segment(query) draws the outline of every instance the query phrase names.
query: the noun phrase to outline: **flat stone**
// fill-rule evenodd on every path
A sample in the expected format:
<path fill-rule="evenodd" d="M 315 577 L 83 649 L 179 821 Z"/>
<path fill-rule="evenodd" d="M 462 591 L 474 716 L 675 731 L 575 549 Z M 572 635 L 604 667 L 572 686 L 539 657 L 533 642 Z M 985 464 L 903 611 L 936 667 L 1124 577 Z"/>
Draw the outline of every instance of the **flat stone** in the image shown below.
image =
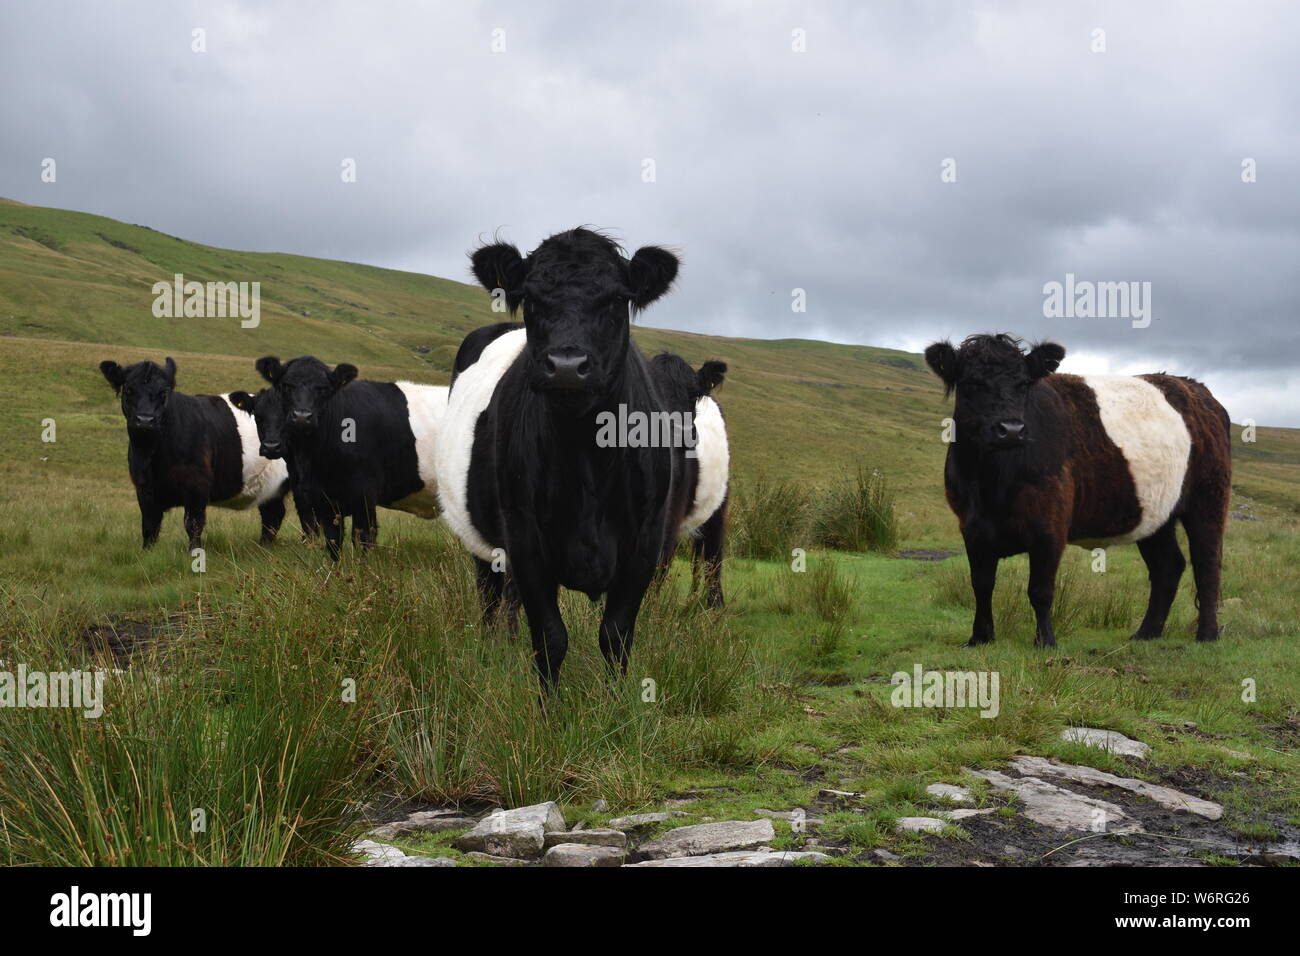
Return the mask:
<path fill-rule="evenodd" d="M 889 862 L 896 862 L 902 858 L 888 850 L 881 848 L 873 849 L 873 854 L 880 859 Z"/>
<path fill-rule="evenodd" d="M 989 782 L 998 791 L 1015 793 L 1019 799 L 1025 816 L 1034 821 L 1057 829 L 1093 832 L 1128 832 L 1139 829 L 1138 825 L 1133 821 L 1115 804 L 1081 795 L 1034 777 L 1013 778 L 996 771 L 972 771 L 972 774 Z"/>
<path fill-rule="evenodd" d="M 570 843 L 564 843 L 553 846 L 547 850 L 543 859 L 543 867 L 613 867 L 622 865 L 625 858 L 625 850 L 619 847 Z"/>
<path fill-rule="evenodd" d="M 495 811 L 482 819 L 470 830 L 456 839 L 453 844 L 461 851 L 486 853 L 490 855 L 520 859 L 537 857 L 543 852 L 546 833 L 566 829 L 563 817 L 554 801 L 541 804 L 507 810 Z"/>
<path fill-rule="evenodd" d="M 402 859 L 384 865 L 399 867 L 453 867 L 457 865 L 454 859 L 446 857 L 435 858 L 420 856 L 406 856 Z"/>
<path fill-rule="evenodd" d="M 955 822 L 972 817 L 995 813 L 995 808 L 986 808 L 984 809 L 957 809 L 950 811 L 943 811 L 947 819 Z"/>
<path fill-rule="evenodd" d="M 970 790 L 964 787 L 941 783 L 934 783 L 926 787 L 927 794 L 939 800 L 954 803 L 973 803 L 973 797 Z"/>
<path fill-rule="evenodd" d="M 818 827 L 825 821 L 821 818 L 811 816 L 803 809 L 788 811 L 776 811 L 761 808 L 753 811 L 756 816 L 783 820 L 792 824 L 800 822 L 806 827 L 811 828 Z"/>
<path fill-rule="evenodd" d="M 718 853 L 696 856 L 665 858 L 624 865 L 628 867 L 778 867 L 791 866 L 797 861 L 810 860 L 822 865 L 833 859 L 828 855 L 812 851 L 760 851 L 756 850 Z"/>
<path fill-rule="evenodd" d="M 406 855 L 402 850 L 366 839 L 354 841 L 352 848 L 353 852 L 360 854 L 366 858 L 365 866 L 376 866 L 389 865 L 394 861 L 403 859 Z"/>
<path fill-rule="evenodd" d="M 643 829 L 658 823 L 687 816 L 684 811 L 667 811 L 636 814 L 611 819 L 606 826 L 625 831 Z"/>
<path fill-rule="evenodd" d="M 1025 776 L 1057 776 L 1091 786 L 1120 788 L 1146 797 L 1166 808 L 1175 811 L 1192 813 L 1210 820 L 1219 820 L 1223 814 L 1223 808 L 1218 804 L 1161 785 L 1150 783 L 1133 778 L 1123 778 L 1094 768 L 1061 763 L 1034 756 L 1018 756 L 1010 762 L 1013 769 Z"/>
<path fill-rule="evenodd" d="M 895 823 L 895 829 L 900 832 L 941 832 L 947 825 L 947 821 L 935 817 L 914 816 L 898 818 Z"/>
<path fill-rule="evenodd" d="M 465 854 L 466 858 L 475 860 L 479 862 L 500 866 L 509 866 L 514 867 L 535 865 L 533 861 L 493 855 L 476 851 Z"/>
<path fill-rule="evenodd" d="M 623 831 L 610 828 L 572 831 L 567 833 L 555 831 L 546 834 L 544 840 L 545 847 L 549 848 L 564 844 L 575 844 L 621 848 L 627 846 L 627 836 Z"/>
<path fill-rule="evenodd" d="M 1071 727 L 1062 731 L 1060 739 L 1070 742 L 1077 742 L 1113 753 L 1145 759 L 1151 749 L 1147 744 L 1131 739 L 1118 732 L 1084 727 Z"/>
<path fill-rule="evenodd" d="M 415 812 L 402 819 L 379 825 L 370 831 L 370 836 L 382 840 L 389 840 L 414 833 L 427 832 L 438 832 L 454 829 L 468 829 L 474 827 L 477 822 L 474 818 L 465 816 L 458 811 L 449 811 L 438 810 Z"/>
<path fill-rule="evenodd" d="M 771 820 L 761 819 L 754 821 L 725 821 L 680 827 L 640 847 L 640 852 L 651 860 L 689 856 L 714 855 L 719 853 L 750 848 L 769 842 L 776 836 Z"/>

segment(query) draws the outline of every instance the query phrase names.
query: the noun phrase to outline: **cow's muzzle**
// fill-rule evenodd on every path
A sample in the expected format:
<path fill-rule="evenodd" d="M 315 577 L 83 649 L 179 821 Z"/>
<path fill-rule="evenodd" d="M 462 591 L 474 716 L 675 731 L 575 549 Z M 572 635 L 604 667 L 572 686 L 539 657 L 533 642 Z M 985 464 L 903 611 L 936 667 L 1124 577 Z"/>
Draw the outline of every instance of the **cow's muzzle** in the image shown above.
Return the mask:
<path fill-rule="evenodd" d="M 589 355 L 580 351 L 567 350 L 548 353 L 543 364 L 546 386 L 553 389 L 564 390 L 580 390 L 588 387 L 591 362 Z"/>
<path fill-rule="evenodd" d="M 1016 447 L 1025 440 L 1025 425 L 1023 421 L 1018 419 L 1008 419 L 997 422 L 993 427 L 992 434 L 994 443 L 1000 447 Z"/>

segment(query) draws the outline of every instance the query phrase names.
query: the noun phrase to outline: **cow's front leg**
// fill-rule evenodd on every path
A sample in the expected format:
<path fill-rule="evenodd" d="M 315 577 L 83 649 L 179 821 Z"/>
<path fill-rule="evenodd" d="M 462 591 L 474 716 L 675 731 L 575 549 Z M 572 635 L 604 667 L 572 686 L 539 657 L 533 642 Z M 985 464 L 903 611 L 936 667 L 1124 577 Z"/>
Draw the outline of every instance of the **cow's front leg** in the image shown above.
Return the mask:
<path fill-rule="evenodd" d="M 206 523 L 206 500 L 202 498 L 194 498 L 186 502 L 184 521 L 190 549 L 201 548 L 202 536 Z"/>
<path fill-rule="evenodd" d="M 316 511 L 317 515 L 321 517 L 321 528 L 331 560 L 337 562 L 340 556 L 342 545 L 345 517 L 341 511 L 328 504 Z"/>
<path fill-rule="evenodd" d="M 1051 617 L 1055 588 L 1055 580 L 1064 545 L 1063 540 L 1048 536 L 1039 539 L 1029 550 L 1030 572 L 1027 594 L 1036 617 L 1035 647 L 1055 647 L 1056 641 Z"/>
<path fill-rule="evenodd" d="M 568 636 L 558 605 L 558 584 L 536 569 L 536 563 L 525 559 L 514 571 L 514 581 L 527 616 L 534 651 L 535 661 L 544 694 L 553 694 L 557 691 L 560 670 L 567 652 Z"/>
<path fill-rule="evenodd" d="M 284 497 L 276 497 L 259 506 L 259 512 L 261 520 L 261 531 L 260 544 L 267 546 L 273 544 L 277 536 L 286 512 Z"/>
<path fill-rule="evenodd" d="M 996 636 L 992 610 L 992 601 L 999 558 L 990 547 L 976 539 L 967 537 L 966 544 L 971 583 L 975 601 L 975 612 L 971 636 L 963 646 L 969 648 L 992 642 Z"/>
<path fill-rule="evenodd" d="M 656 571 L 655 562 L 641 562 L 617 575 L 609 590 L 599 632 L 599 645 L 610 673 L 620 676 L 626 675 L 628 660 L 632 647 L 636 620 L 646 591 Z"/>
<path fill-rule="evenodd" d="M 156 542 L 159 535 L 164 510 L 152 494 L 142 489 L 137 489 L 137 498 L 141 515 L 142 547 L 149 550 Z"/>

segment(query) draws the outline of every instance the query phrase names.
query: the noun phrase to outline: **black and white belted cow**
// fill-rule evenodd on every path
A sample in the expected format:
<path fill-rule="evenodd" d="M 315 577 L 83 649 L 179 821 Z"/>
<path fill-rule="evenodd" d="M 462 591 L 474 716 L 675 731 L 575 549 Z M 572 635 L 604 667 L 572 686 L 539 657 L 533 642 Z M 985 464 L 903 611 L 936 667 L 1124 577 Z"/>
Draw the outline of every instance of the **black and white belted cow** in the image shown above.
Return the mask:
<path fill-rule="evenodd" d="M 480 585 L 489 608 L 501 600 L 507 561 L 510 583 L 526 613 L 543 689 L 555 689 L 569 639 L 557 602 L 560 586 L 606 599 L 598 638 L 609 668 L 625 673 L 643 595 L 684 529 L 709 527 L 710 600 L 721 603 L 720 569 L 729 455 L 720 409 L 708 394 L 726 367 L 712 362 L 688 383 L 669 362 L 658 373 L 630 339 L 630 317 L 667 292 L 679 269 L 676 256 L 660 247 L 643 247 L 627 259 L 614 241 L 592 230 L 576 229 L 551 236 L 526 257 L 504 242 L 483 247 L 472 253 L 473 272 L 487 290 L 501 290 L 511 311 L 523 308 L 523 328 L 505 324 L 471 334 L 461 351 L 441 435 L 437 467 L 445 520 L 476 558 Z M 658 441 L 637 440 L 622 424 L 653 425 L 667 421 Z M 683 422 L 682 414 L 694 411 L 694 422 Z"/>
<path fill-rule="evenodd" d="M 280 454 L 291 459 L 297 494 L 304 496 L 323 532 L 331 557 L 337 560 L 342 544 L 344 520 L 351 518 L 353 536 L 364 550 L 374 544 L 378 530 L 377 507 L 382 506 L 431 519 L 440 514 L 434 462 L 448 391 L 445 386 L 359 380 L 357 367 L 344 363 L 332 368 L 310 355 L 283 363 L 272 355 L 257 360 L 256 369 L 270 384 L 280 406 L 256 417 L 260 440 L 267 454 Z"/>
<path fill-rule="evenodd" d="M 164 511 L 183 506 L 185 527 L 191 548 L 200 547 L 209 504 L 239 510 L 256 507 L 261 515 L 261 541 L 268 544 L 274 540 L 285 515 L 284 497 L 290 486 L 286 464 L 261 456 L 254 418 L 234 405 L 228 395 L 189 395 L 176 391 L 176 363 L 169 356 L 161 366 L 149 360 L 123 367 L 111 360 L 100 362 L 100 372 L 119 396 L 128 431 L 128 466 L 140 510 L 143 545 L 147 549 L 157 541 Z"/>
<path fill-rule="evenodd" d="M 1185 565 L 1175 526 L 1181 521 L 1187 535 L 1199 605 L 1197 640 L 1217 639 L 1222 547 L 1231 490 L 1230 425 L 1226 411 L 1201 382 L 1173 375 L 1089 376 L 1054 373 L 1066 351 L 1054 342 L 1041 343 L 1025 353 L 1018 339 L 1002 334 L 970 336 L 956 349 L 948 341 L 933 344 L 924 352 L 927 363 L 955 396 L 955 440 L 949 445 L 945 473 L 946 494 L 965 541 L 976 605 L 970 646 L 994 640 L 992 597 L 998 560 L 1027 551 L 1030 565 L 1028 596 L 1036 615 L 1036 645 L 1055 645 L 1051 614 L 1058 564 L 1067 542 L 1090 547 L 1135 541 L 1150 573 L 1148 611 L 1133 638 L 1160 638 Z"/>

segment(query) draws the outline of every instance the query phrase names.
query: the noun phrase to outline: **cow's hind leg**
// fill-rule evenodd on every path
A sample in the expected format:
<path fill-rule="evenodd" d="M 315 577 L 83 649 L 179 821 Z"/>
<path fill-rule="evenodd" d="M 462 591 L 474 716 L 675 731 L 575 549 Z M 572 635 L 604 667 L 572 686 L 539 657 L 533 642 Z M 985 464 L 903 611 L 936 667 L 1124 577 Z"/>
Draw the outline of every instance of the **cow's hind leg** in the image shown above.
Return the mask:
<path fill-rule="evenodd" d="M 1221 579 L 1222 546 L 1227 510 L 1225 493 L 1222 505 L 1201 506 L 1188 511 L 1182 518 L 1188 538 L 1189 549 L 1195 583 L 1198 612 L 1197 641 L 1215 641 L 1219 635 L 1217 616 Z"/>
<path fill-rule="evenodd" d="M 286 513 L 286 509 L 283 496 L 271 500 L 259 506 L 258 510 L 261 518 L 261 532 L 260 543 L 264 545 L 271 545 L 275 540 Z"/>
<path fill-rule="evenodd" d="M 1046 537 L 1036 542 L 1029 552 L 1030 572 L 1027 594 L 1036 618 L 1035 647 L 1055 647 L 1056 641 L 1052 620 L 1052 606 L 1054 601 L 1055 581 L 1064 544 L 1062 540 Z"/>
<path fill-rule="evenodd" d="M 697 579 L 702 572 L 706 593 L 707 607 L 720 608 L 724 605 L 722 582 L 722 570 L 725 541 L 727 503 L 725 499 L 721 506 L 701 527 L 699 536 L 692 538 L 693 564 L 693 586 L 699 588 Z"/>
<path fill-rule="evenodd" d="M 992 550 L 968 538 L 966 545 L 971 583 L 975 601 L 975 612 L 971 636 L 963 647 L 973 647 L 992 642 L 996 636 L 992 612 L 992 599 L 996 578 L 998 558 Z"/>
<path fill-rule="evenodd" d="M 1147 611 L 1138 629 L 1131 637 L 1135 640 L 1147 640 L 1161 637 L 1173 601 L 1186 566 L 1186 562 L 1177 542 L 1176 522 L 1172 519 L 1154 534 L 1138 542 L 1138 548 L 1147 566 L 1150 585 L 1150 595 Z"/>

